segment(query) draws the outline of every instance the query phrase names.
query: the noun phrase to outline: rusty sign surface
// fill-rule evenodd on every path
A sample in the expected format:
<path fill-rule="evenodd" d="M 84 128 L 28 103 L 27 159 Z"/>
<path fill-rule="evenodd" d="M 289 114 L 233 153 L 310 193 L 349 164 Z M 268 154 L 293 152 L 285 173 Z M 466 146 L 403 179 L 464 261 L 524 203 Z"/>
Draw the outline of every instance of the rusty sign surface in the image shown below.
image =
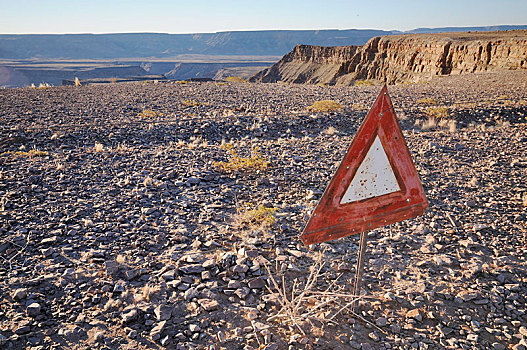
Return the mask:
<path fill-rule="evenodd" d="M 427 207 L 428 203 L 417 172 L 402 133 L 386 87 L 384 86 L 353 139 L 338 169 L 330 182 L 301 235 L 301 240 L 307 245 L 323 242 L 362 232 L 421 215 Z"/>

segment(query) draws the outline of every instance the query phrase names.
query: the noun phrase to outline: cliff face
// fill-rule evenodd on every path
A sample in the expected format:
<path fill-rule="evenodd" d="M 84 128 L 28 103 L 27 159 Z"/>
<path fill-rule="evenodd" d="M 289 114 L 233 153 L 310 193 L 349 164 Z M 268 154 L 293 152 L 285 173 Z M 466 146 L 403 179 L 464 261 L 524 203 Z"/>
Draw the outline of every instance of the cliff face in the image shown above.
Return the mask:
<path fill-rule="evenodd" d="M 329 47 L 305 45 L 297 45 L 291 52 L 287 54 L 276 64 L 258 73 L 251 78 L 251 81 L 272 82 L 276 82 L 280 81 L 292 83 L 330 83 L 337 76 L 342 69 L 357 53 L 361 46 L 351 46 Z"/>
<path fill-rule="evenodd" d="M 498 70 L 527 69 L 527 31 L 520 31 L 477 33 L 418 34 L 377 37 L 372 39 L 364 46 L 325 47 L 311 46 L 298 46 L 274 65 L 252 77 L 251 81 L 269 82 L 318 83 L 344 85 L 350 85 L 357 80 L 379 80 L 388 83 L 427 80 L 439 75 L 460 74 Z"/>

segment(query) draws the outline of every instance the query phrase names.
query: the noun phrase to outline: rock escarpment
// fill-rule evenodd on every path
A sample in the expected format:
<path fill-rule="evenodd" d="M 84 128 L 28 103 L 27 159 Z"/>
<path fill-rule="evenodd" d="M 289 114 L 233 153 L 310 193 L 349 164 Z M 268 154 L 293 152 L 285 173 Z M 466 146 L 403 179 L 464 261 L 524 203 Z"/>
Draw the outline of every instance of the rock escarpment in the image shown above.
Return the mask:
<path fill-rule="evenodd" d="M 385 36 L 372 38 L 365 46 L 351 46 L 329 47 L 298 45 L 273 66 L 252 76 L 251 81 L 263 82 L 316 83 L 344 85 L 351 85 L 358 80 L 379 80 L 390 84 L 431 79 L 435 76 L 502 70 L 527 69 L 527 31 L 463 33 L 425 34 Z"/>

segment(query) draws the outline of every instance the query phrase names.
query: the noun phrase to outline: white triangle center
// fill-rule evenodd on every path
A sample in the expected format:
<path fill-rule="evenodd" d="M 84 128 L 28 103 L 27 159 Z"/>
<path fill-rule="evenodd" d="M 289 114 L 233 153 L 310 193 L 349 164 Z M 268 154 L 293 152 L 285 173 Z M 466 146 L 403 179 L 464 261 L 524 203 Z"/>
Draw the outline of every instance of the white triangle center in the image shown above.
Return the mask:
<path fill-rule="evenodd" d="M 383 146 L 377 135 L 367 154 L 357 171 L 349 186 L 341 200 L 340 204 L 350 203 L 364 199 L 371 198 L 399 191 L 400 187 L 397 181 Z"/>

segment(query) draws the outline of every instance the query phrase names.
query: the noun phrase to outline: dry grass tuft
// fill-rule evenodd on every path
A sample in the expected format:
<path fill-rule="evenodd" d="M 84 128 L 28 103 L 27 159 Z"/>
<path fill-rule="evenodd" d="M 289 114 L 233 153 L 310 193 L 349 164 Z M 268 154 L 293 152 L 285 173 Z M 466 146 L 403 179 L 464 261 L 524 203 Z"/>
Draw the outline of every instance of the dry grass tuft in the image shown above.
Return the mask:
<path fill-rule="evenodd" d="M 266 207 L 262 205 L 255 206 L 251 204 L 246 204 L 243 209 L 239 209 L 237 213 L 234 218 L 236 225 L 240 227 L 261 228 L 265 229 L 271 227 L 276 221 L 276 217 L 275 215 L 279 208 L 270 207 Z"/>
<path fill-rule="evenodd" d="M 122 265 L 124 265 L 126 261 L 126 260 L 125 256 L 124 256 L 120 254 L 116 257 L 116 262 Z"/>
<path fill-rule="evenodd" d="M 331 126 L 327 128 L 322 132 L 326 135 L 330 136 L 335 135 L 339 133 L 337 129 L 332 126 Z"/>
<path fill-rule="evenodd" d="M 448 117 L 448 108 L 446 107 L 428 107 L 425 111 L 425 113 L 428 117 L 438 119 L 444 119 Z"/>
<path fill-rule="evenodd" d="M 45 151 L 43 151 L 36 149 L 32 149 L 29 151 L 10 151 L 4 152 L 0 155 L 2 156 L 6 156 L 25 157 L 45 157 L 49 155 L 49 153 Z"/>
<path fill-rule="evenodd" d="M 104 151 L 104 145 L 100 143 L 96 142 L 94 147 L 94 151 L 97 153 L 99 153 Z"/>
<path fill-rule="evenodd" d="M 251 157 L 241 157 L 236 150 L 232 143 L 228 143 L 221 146 L 223 149 L 227 150 L 230 155 L 230 159 L 226 161 L 213 162 L 213 166 L 223 171 L 230 172 L 235 172 L 239 171 L 246 172 L 255 172 L 263 170 L 267 168 L 269 164 L 269 162 L 266 158 L 262 156 L 258 146 L 252 146 L 251 151 Z"/>
<path fill-rule="evenodd" d="M 155 286 L 145 285 L 142 290 L 142 296 L 145 301 L 150 301 L 154 298 L 156 294 L 160 292 L 160 288 L 159 286 Z"/>
<path fill-rule="evenodd" d="M 185 100 L 181 103 L 183 103 L 183 105 L 188 106 L 199 106 L 199 103 L 195 100 Z"/>
<path fill-rule="evenodd" d="M 75 77 L 74 81 L 74 85 L 77 87 L 81 86 L 81 83 L 78 77 Z"/>
<path fill-rule="evenodd" d="M 308 107 L 308 110 L 314 112 L 332 112 L 342 110 L 344 107 L 339 103 L 335 101 L 331 100 L 325 100 L 321 101 L 315 101 L 312 105 Z"/>
<path fill-rule="evenodd" d="M 162 113 L 146 109 L 148 110 L 144 110 L 136 116 L 143 118 L 151 118 L 160 117 L 164 115 Z"/>
<path fill-rule="evenodd" d="M 238 83 L 247 82 L 247 80 L 243 78 L 234 76 L 230 76 L 226 78 L 225 77 L 225 81 L 230 82 L 236 82 Z"/>
<path fill-rule="evenodd" d="M 36 89 L 47 89 L 51 87 L 52 87 L 52 85 L 48 83 L 42 82 L 44 83 L 40 83 L 38 87 L 33 83 L 31 84 L 31 88 Z"/>
<path fill-rule="evenodd" d="M 438 125 L 437 121 L 435 117 L 429 117 L 429 118 L 423 121 L 421 126 L 423 130 L 432 130 L 436 129 Z"/>
<path fill-rule="evenodd" d="M 437 105 L 437 103 L 438 103 L 436 99 L 428 97 L 425 98 L 423 98 L 416 101 L 418 102 L 416 103 L 424 105 L 433 106 Z"/>
<path fill-rule="evenodd" d="M 143 184 L 145 187 L 149 187 L 149 186 L 153 185 L 153 179 L 149 176 L 148 176 L 144 179 Z"/>
<path fill-rule="evenodd" d="M 440 120 L 438 125 L 442 128 L 449 128 L 447 129 L 451 132 L 455 132 L 457 129 L 457 125 L 455 120 L 451 120 L 443 119 L 444 120 Z"/>
<path fill-rule="evenodd" d="M 374 80 L 358 80 L 354 82 L 354 86 L 375 86 L 378 82 Z"/>

